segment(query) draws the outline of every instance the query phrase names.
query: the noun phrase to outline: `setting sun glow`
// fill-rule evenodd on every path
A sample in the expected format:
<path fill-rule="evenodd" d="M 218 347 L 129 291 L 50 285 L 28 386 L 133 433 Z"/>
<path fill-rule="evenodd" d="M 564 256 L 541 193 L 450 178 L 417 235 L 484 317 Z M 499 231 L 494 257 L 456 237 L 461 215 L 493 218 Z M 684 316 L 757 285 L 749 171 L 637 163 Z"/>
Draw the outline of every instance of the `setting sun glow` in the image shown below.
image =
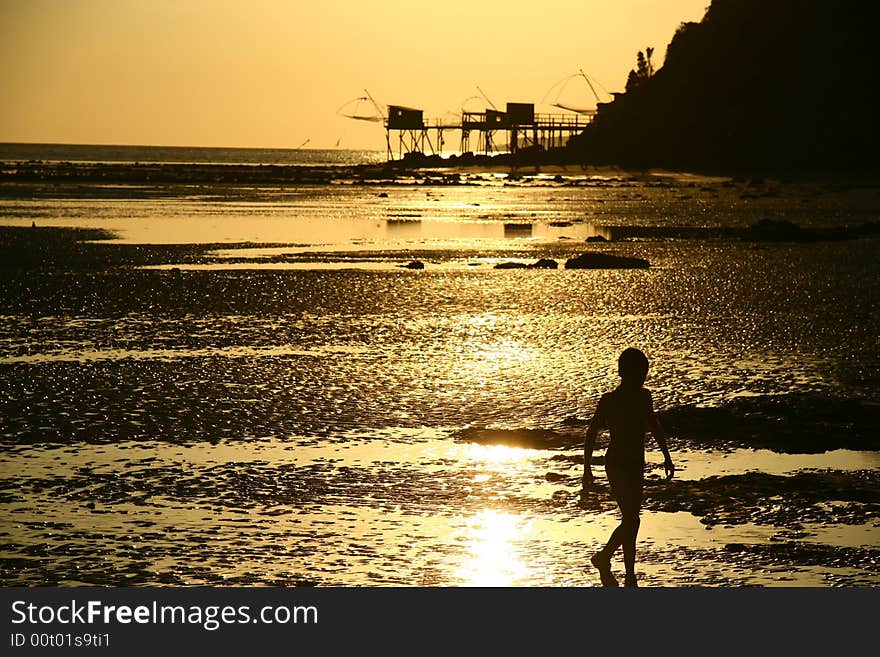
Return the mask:
<path fill-rule="evenodd" d="M 464 561 L 458 574 L 465 586 L 510 586 L 527 580 L 533 575 L 518 553 L 517 544 L 523 541 L 529 532 L 529 522 L 521 517 L 508 513 L 487 509 L 472 518 L 468 524 L 466 539 L 470 557 Z"/>
<path fill-rule="evenodd" d="M 310 3 L 275 0 L 190 0 L 183 2 L 168 0 L 0 0 L 0 83 L 8 100 L 0 109 L 0 141 L 267 147 L 350 148 L 383 149 L 382 127 L 341 117 L 337 108 L 368 90 L 380 105 L 399 104 L 424 108 L 432 117 L 460 111 L 462 103 L 482 86 L 495 104 L 522 99 L 537 103 L 562 79 L 583 67 L 610 91 L 622 90 L 637 51 L 651 45 L 663 49 L 681 21 L 701 19 L 707 0 L 645 1 L 559 0 L 549 12 L 536 12 L 532 3 L 491 0 L 476 3 L 450 0 L 442 4 L 389 0 L 367 3 L 351 0 Z"/>

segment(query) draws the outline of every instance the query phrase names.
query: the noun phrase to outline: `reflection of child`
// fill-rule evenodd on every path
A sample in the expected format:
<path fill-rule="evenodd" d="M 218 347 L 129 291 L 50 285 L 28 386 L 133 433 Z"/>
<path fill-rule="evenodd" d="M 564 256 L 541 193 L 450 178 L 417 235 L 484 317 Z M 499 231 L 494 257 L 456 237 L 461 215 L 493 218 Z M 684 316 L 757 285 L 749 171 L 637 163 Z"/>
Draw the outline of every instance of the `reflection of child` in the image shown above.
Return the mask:
<path fill-rule="evenodd" d="M 605 455 L 605 467 L 612 495 L 619 506 L 622 517 L 621 523 L 613 532 L 606 546 L 592 557 L 591 562 L 599 571 L 603 586 L 618 586 L 617 581 L 611 572 L 611 557 L 618 547 L 623 546 L 626 573 L 625 586 L 637 586 L 635 570 L 635 546 L 640 522 L 639 515 L 642 498 L 645 458 L 644 453 L 645 431 L 650 430 L 665 457 L 664 468 L 668 480 L 674 475 L 674 468 L 667 445 L 666 436 L 655 415 L 650 391 L 643 387 L 649 367 L 647 357 L 638 349 L 628 348 L 619 356 L 617 368 L 622 381 L 616 389 L 602 396 L 586 433 L 584 459 L 583 488 L 588 488 L 594 482 L 591 467 L 592 454 L 598 432 L 605 427 L 610 431 L 611 439 Z"/>

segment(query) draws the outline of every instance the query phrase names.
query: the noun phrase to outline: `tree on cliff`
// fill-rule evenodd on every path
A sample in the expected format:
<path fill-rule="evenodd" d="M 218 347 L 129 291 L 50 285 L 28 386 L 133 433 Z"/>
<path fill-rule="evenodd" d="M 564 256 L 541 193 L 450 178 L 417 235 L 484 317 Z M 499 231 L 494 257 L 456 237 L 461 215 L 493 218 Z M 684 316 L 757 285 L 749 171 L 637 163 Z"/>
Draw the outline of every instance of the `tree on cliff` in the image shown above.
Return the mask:
<path fill-rule="evenodd" d="M 652 47 L 648 47 L 644 52 L 639 51 L 637 55 L 637 64 L 636 69 L 630 70 L 626 85 L 626 92 L 630 91 L 649 78 L 654 74 L 654 67 L 651 60 L 654 50 Z"/>

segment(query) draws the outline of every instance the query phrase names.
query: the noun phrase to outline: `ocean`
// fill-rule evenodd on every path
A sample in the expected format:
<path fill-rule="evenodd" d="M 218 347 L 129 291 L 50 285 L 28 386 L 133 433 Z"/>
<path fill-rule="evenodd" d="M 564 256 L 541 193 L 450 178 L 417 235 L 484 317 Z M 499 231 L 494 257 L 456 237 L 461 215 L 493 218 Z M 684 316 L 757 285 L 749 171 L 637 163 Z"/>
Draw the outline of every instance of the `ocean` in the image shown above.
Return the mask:
<path fill-rule="evenodd" d="M 678 474 L 663 482 L 661 456 L 649 437 L 646 493 L 638 551 L 641 586 L 877 586 L 880 582 L 880 454 L 876 436 L 880 398 L 880 245 L 873 227 L 880 213 L 879 186 L 870 182 L 739 179 L 668 173 L 548 167 L 543 169 L 406 172 L 393 178 L 361 180 L 345 172 L 323 184 L 214 184 L 136 186 L 0 182 L 0 221 L 8 263 L 2 270 L 0 366 L 3 393 L 0 576 L 2 585 L 598 586 L 588 560 L 618 522 L 598 453 L 598 489 L 581 492 L 583 431 L 600 395 L 617 385 L 616 357 L 624 347 L 637 346 L 652 360 L 647 385 L 667 432 Z M 27 157 L 0 150 L 0 160 L 337 164 L 328 152 L 108 148 L 37 148 Z M 565 261 L 588 250 L 649 260 L 648 269 L 565 269 Z M 762 219 L 801 227 L 792 238 L 753 230 Z M 531 263 L 553 258 L 558 269 L 496 269 L 497 263 Z M 379 157 L 346 153 L 347 165 Z"/>
<path fill-rule="evenodd" d="M 56 162 L 153 163 L 236 164 L 322 166 L 336 166 L 383 162 L 386 156 L 385 151 L 333 149 L 328 150 L 299 148 L 293 149 L 263 148 L 242 148 L 111 145 L 0 143 L 0 162 L 22 162 L 33 161 Z"/>

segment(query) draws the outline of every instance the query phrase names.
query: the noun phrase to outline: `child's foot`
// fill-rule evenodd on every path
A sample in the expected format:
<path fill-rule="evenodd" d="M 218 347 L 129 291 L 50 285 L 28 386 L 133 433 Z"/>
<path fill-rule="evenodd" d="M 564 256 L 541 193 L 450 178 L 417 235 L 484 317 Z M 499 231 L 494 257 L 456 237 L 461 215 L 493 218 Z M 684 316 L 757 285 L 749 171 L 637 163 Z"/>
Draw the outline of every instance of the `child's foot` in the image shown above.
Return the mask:
<path fill-rule="evenodd" d="M 615 587 L 619 586 L 618 582 L 611 571 L 611 567 L 610 558 L 606 556 L 603 552 L 599 552 L 591 557 L 591 562 L 598 570 L 600 575 L 600 579 L 603 587 Z"/>
<path fill-rule="evenodd" d="M 627 574 L 625 577 L 624 586 L 627 587 L 638 587 L 637 579 L 635 573 L 631 574 Z"/>

